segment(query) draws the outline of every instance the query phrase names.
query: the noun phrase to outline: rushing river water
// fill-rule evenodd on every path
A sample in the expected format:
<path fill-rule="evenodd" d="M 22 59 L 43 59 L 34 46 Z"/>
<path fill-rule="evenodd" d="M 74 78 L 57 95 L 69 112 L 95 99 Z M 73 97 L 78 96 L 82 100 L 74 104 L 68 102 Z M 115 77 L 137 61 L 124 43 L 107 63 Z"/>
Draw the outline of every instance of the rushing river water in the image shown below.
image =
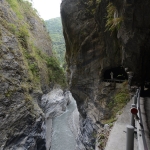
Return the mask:
<path fill-rule="evenodd" d="M 77 106 L 76 107 L 76 103 L 75 101 L 71 95 L 71 94 L 69 95 L 71 102 L 68 106 L 65 112 L 61 115 L 53 119 L 52 123 L 53 131 L 52 137 L 51 148 L 50 150 L 75 150 L 76 144 L 76 140 L 75 140 L 76 138 L 74 134 L 72 132 L 69 126 L 70 115 L 71 116 L 75 116 L 73 115 L 72 115 Z M 74 124 L 74 119 L 73 117 L 71 123 Z M 75 125 L 70 125 L 73 126 Z M 76 116 L 75 118 L 77 118 Z"/>

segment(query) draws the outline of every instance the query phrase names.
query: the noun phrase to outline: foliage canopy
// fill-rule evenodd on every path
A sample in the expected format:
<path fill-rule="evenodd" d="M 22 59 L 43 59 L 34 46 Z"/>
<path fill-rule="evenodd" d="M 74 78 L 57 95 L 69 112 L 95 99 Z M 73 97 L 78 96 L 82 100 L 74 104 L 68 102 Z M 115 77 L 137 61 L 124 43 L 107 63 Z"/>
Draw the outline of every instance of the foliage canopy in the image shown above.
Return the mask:
<path fill-rule="evenodd" d="M 65 60 L 64 61 L 65 53 L 65 43 L 62 31 L 62 27 L 61 18 L 59 17 L 57 18 L 50 19 L 46 21 L 45 20 L 46 27 L 49 33 L 53 43 L 53 50 L 61 64 L 61 65 L 63 64 Z"/>

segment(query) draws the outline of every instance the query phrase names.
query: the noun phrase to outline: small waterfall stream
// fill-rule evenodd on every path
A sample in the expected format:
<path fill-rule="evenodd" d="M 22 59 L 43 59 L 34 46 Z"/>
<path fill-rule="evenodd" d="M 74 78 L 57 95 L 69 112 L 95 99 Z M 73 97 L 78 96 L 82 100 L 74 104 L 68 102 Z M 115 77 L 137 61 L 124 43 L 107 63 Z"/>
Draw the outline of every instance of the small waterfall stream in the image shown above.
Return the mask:
<path fill-rule="evenodd" d="M 76 103 L 75 101 L 71 95 L 70 93 L 70 99 L 71 103 L 68 106 L 65 112 L 61 115 L 53 119 L 52 127 L 53 127 L 52 141 L 51 146 L 51 150 L 75 150 L 76 144 L 75 136 L 72 132 L 69 126 L 69 122 L 72 123 L 74 123 L 74 121 L 69 121 L 70 119 L 74 120 L 75 119 L 69 117 L 74 115 L 72 115 L 72 114 L 74 110 L 75 110 L 77 106 L 76 107 Z"/>

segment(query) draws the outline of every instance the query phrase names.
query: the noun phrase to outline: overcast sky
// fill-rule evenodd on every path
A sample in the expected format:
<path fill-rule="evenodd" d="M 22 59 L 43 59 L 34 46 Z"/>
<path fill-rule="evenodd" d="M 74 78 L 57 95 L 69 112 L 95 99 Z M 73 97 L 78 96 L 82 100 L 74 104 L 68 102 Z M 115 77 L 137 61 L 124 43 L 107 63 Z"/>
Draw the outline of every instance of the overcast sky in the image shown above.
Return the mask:
<path fill-rule="evenodd" d="M 32 0 L 33 2 L 33 6 L 39 13 L 42 19 L 43 18 L 45 20 L 47 20 L 53 18 L 60 17 L 60 6 L 61 0 Z"/>

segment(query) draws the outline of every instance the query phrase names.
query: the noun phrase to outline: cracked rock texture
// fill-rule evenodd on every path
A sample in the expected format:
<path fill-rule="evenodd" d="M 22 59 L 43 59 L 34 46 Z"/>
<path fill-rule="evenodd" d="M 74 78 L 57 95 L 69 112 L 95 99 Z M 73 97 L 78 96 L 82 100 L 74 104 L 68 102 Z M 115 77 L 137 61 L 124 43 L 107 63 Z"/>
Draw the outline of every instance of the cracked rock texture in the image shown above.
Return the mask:
<path fill-rule="evenodd" d="M 79 111 L 82 117 L 80 118 L 81 124 L 80 126 L 81 130 L 81 140 L 88 150 L 95 148 L 95 135 L 100 128 L 102 119 L 107 119 L 110 114 L 107 105 L 111 100 L 111 99 L 114 94 L 114 89 L 115 85 L 111 84 L 107 85 L 103 82 L 103 75 L 106 69 L 122 66 L 133 72 L 133 80 L 132 84 L 136 84 L 140 86 L 143 86 L 145 82 L 149 81 L 150 73 L 149 67 L 150 61 L 150 15 L 149 17 L 150 9 L 150 0 L 142 1 L 132 1 L 128 0 L 124 1 L 114 0 L 107 1 L 107 0 L 67 0 L 63 0 L 61 6 L 61 12 L 63 29 L 66 45 L 66 59 L 68 66 L 68 82 L 73 96 L 77 102 Z M 114 31 L 107 30 L 106 27 L 109 6 L 110 2 L 115 8 L 110 19 L 120 18 L 119 27 L 114 23 Z"/>
<path fill-rule="evenodd" d="M 42 21 L 36 14 L 23 13 L 23 18 L 20 19 L 17 14 L 7 2 L 6 0 L 0 0 L 0 150 L 26 150 L 24 149 L 33 150 L 42 150 L 46 149 L 45 144 L 45 138 L 42 133 L 45 132 L 42 128 L 42 124 L 44 119 L 42 110 L 38 104 L 43 93 L 49 91 L 50 88 L 48 80 L 48 73 L 46 64 L 43 64 L 43 67 L 39 67 L 38 64 L 31 63 L 36 59 L 28 55 L 31 51 L 31 47 L 38 47 L 41 51 L 47 55 L 52 56 L 51 41 Z M 26 37 L 21 37 L 18 31 L 19 31 L 20 27 L 24 27 L 25 24 L 28 29 L 29 35 Z M 37 80 L 33 80 L 36 78 L 33 73 L 30 69 L 40 70 L 42 72 L 36 76 L 38 76 Z M 29 38 L 29 40 L 33 45 L 30 43 L 26 44 L 26 38 Z M 22 35 L 26 35 L 26 31 L 22 30 Z M 27 58 L 31 60 L 27 63 Z M 16 0 L 12 2 L 16 3 Z M 37 68 L 33 66 L 38 66 Z M 30 12 L 30 10 L 27 11 Z"/>

